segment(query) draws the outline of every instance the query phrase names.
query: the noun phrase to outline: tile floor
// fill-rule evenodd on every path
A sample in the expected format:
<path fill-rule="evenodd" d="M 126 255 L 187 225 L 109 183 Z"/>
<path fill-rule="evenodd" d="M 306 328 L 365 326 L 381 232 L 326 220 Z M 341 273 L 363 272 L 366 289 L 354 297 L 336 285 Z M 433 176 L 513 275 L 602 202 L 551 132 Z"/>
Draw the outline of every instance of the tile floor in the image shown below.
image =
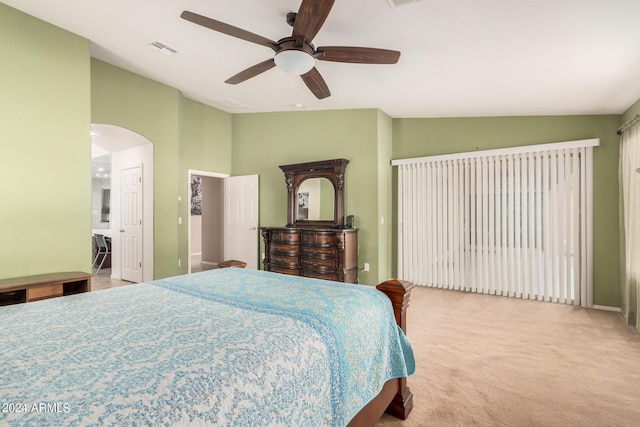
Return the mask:
<path fill-rule="evenodd" d="M 112 273 L 111 268 L 104 268 L 100 270 L 99 274 L 94 274 L 92 278 L 92 291 L 96 291 L 134 284 L 132 282 L 110 278 Z M 212 264 L 202 263 L 200 255 L 192 255 L 191 262 L 191 272 L 193 273 L 217 268 L 217 266 Z"/>
<path fill-rule="evenodd" d="M 108 269 L 102 268 L 97 276 L 94 272 L 92 277 L 92 281 L 91 285 L 92 291 L 97 291 L 117 287 L 133 284 L 133 282 L 115 279 L 111 278 L 111 270 L 109 267 Z"/>
<path fill-rule="evenodd" d="M 218 266 L 207 263 L 202 263 L 201 260 L 201 255 L 191 255 L 191 271 L 192 273 L 209 270 L 217 268 L 217 267 Z"/>

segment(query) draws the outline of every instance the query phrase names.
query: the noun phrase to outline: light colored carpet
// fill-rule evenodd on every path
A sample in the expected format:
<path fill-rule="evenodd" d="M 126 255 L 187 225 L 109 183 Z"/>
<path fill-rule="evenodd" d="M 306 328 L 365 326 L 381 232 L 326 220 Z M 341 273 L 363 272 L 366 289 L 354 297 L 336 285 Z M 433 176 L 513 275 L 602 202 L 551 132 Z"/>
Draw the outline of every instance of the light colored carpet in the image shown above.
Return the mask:
<path fill-rule="evenodd" d="M 572 307 L 564 305 L 420 287 L 416 287 L 412 294 L 408 318 L 408 336 L 412 343 L 417 360 L 417 373 L 407 381 L 414 395 L 414 410 L 404 423 L 385 414 L 377 426 L 640 426 L 640 334 L 626 325 L 620 313 Z"/>

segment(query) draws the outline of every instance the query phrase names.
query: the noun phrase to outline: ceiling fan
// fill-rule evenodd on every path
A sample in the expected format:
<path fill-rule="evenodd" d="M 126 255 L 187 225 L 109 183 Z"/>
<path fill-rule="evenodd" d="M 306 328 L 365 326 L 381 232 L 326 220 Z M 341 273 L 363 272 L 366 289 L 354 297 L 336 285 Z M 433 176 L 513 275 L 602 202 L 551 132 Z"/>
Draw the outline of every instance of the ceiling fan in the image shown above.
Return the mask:
<path fill-rule="evenodd" d="M 182 11 L 181 18 L 210 29 L 244 40 L 268 47 L 276 53 L 274 57 L 250 67 L 227 79 L 224 83 L 237 84 L 256 76 L 276 66 L 292 74 L 300 75 L 305 84 L 318 99 L 323 99 L 331 95 L 328 86 L 319 72 L 315 67 L 316 60 L 350 63 L 371 64 L 396 64 L 400 56 L 400 51 L 373 48 L 341 46 L 325 46 L 316 48 L 311 42 L 321 28 L 330 12 L 335 0 L 303 0 L 298 12 L 290 12 L 287 16 L 287 23 L 293 27 L 292 35 L 281 39 L 277 42 L 231 25 L 188 11 Z"/>

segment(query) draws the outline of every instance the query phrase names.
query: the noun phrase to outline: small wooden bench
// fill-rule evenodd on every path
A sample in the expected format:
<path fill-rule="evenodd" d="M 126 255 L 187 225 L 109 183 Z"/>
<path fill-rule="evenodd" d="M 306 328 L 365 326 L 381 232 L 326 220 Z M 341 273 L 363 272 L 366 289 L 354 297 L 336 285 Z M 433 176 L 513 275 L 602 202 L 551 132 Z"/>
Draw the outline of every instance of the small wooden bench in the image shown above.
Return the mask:
<path fill-rule="evenodd" d="M 217 264 L 218 268 L 242 268 L 246 267 L 247 264 L 245 262 L 237 260 L 226 260 Z"/>
<path fill-rule="evenodd" d="M 56 297 L 69 295 L 91 291 L 91 273 L 77 272 L 63 272 L 20 277 L 4 279 L 0 280 L 0 306 L 22 303 Z"/>

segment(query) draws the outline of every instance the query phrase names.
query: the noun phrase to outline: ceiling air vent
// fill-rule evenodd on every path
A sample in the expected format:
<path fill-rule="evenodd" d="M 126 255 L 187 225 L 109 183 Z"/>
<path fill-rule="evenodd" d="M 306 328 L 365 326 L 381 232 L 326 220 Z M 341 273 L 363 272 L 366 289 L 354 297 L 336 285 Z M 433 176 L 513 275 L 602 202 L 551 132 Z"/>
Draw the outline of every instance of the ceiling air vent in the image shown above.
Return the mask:
<path fill-rule="evenodd" d="M 226 108 L 239 110 L 243 109 L 247 109 L 250 107 L 247 105 L 242 103 L 231 98 L 218 98 L 209 100 L 211 102 L 221 107 L 226 107 Z"/>
<path fill-rule="evenodd" d="M 419 1 L 420 0 L 387 0 L 390 6 L 395 8 L 396 7 L 405 5 Z"/>
<path fill-rule="evenodd" d="M 150 48 L 166 55 L 172 55 L 178 52 L 174 49 L 160 42 L 156 41 L 147 44 Z"/>

